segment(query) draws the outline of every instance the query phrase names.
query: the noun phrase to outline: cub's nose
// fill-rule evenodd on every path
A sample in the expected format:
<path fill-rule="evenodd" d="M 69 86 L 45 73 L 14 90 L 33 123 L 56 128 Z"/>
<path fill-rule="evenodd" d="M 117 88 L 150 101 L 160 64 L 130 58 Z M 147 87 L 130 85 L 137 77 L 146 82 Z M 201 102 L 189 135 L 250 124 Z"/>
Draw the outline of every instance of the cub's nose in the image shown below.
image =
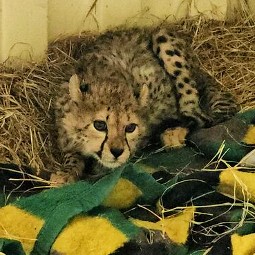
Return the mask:
<path fill-rule="evenodd" d="M 124 149 L 122 148 L 111 148 L 110 150 L 112 154 L 116 159 L 120 156 L 121 156 L 122 152 L 123 154 Z"/>

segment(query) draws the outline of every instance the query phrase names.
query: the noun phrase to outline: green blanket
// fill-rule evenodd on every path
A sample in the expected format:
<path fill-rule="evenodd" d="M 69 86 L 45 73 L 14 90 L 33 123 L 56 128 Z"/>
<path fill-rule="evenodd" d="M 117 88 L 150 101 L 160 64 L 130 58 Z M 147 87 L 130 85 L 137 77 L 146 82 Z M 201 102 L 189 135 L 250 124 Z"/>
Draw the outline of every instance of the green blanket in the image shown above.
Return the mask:
<path fill-rule="evenodd" d="M 189 136 L 186 148 L 164 152 L 159 150 L 148 151 L 141 153 L 138 158 L 94 183 L 82 181 L 58 188 L 53 188 L 30 196 L 28 192 L 13 194 L 7 205 L 6 192 L 8 184 L 6 167 L 16 168 L 5 164 L 0 165 L 0 174 L 3 181 L 2 207 L 0 209 L 0 251 L 7 255 L 21 255 L 26 254 L 37 255 L 56 254 L 74 255 L 143 254 L 218 254 L 229 254 L 246 255 L 255 253 L 255 213 L 254 209 L 255 197 L 255 166 L 250 162 L 254 162 L 255 134 L 255 110 L 249 110 L 224 123 L 208 129 L 202 129 Z M 18 185 L 14 190 L 19 191 L 22 185 Z"/>

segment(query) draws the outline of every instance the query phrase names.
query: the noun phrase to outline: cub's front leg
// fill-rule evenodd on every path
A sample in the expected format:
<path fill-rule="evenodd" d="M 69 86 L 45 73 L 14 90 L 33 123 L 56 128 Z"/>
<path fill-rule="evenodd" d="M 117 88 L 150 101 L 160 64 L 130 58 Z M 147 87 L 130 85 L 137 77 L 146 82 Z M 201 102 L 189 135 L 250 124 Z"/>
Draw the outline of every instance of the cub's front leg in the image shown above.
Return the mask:
<path fill-rule="evenodd" d="M 50 180 L 52 183 L 52 185 L 61 185 L 66 183 L 70 183 L 78 181 L 82 175 L 85 168 L 85 161 L 83 157 L 77 152 L 69 152 L 64 155 L 64 162 L 61 170 L 51 174 Z"/>

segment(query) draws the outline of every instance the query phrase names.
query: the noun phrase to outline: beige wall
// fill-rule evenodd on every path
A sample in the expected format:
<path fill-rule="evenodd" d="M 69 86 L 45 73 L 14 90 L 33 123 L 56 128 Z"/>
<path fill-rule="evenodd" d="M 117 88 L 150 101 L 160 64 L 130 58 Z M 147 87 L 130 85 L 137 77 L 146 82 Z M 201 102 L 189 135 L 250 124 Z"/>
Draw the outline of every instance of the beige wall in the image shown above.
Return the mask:
<path fill-rule="evenodd" d="M 175 21 L 189 15 L 193 16 L 203 13 L 210 18 L 219 19 L 225 19 L 227 5 L 225 0 L 96 0 L 74 0 L 70 1 L 56 0 L 49 0 L 49 40 L 51 41 L 60 36 L 65 36 L 69 34 L 78 34 L 82 31 L 87 30 L 96 30 L 101 31 L 107 28 L 117 26 L 122 24 L 133 25 L 135 24 L 144 25 L 154 24 L 161 20 L 166 18 L 170 21 Z M 95 4 L 93 9 L 90 13 L 89 11 L 94 2 Z"/>
<path fill-rule="evenodd" d="M 13 57 L 21 61 L 25 59 L 31 61 L 38 61 L 42 59 L 45 54 L 45 50 L 47 47 L 48 42 L 47 37 L 48 33 L 47 28 L 47 9 L 48 11 L 47 1 L 43 0 L 0 0 L 0 61 L 12 60 Z"/>
<path fill-rule="evenodd" d="M 11 56 L 17 56 L 20 60 L 36 61 L 40 61 L 44 59 L 48 43 L 62 37 L 75 34 L 79 34 L 83 31 L 89 30 L 96 31 L 102 31 L 107 28 L 124 24 L 131 26 L 135 24 L 142 25 L 147 25 L 154 24 L 163 19 L 174 21 L 189 16 L 193 16 L 202 14 L 214 19 L 219 19 L 223 20 L 228 16 L 235 12 L 235 8 L 241 8 L 240 1 L 243 2 L 246 0 L 96 0 L 72 0 L 68 1 L 60 0 L 0 0 L 0 61 L 3 62 Z M 255 7 L 254 0 L 248 0 L 248 4 L 255 14 Z"/>
<path fill-rule="evenodd" d="M 50 42 L 60 37 L 64 37 L 71 34 L 78 34 L 84 30 L 89 28 L 93 30 L 98 29 L 94 18 L 95 12 L 94 8 L 92 12 L 89 16 L 88 14 L 90 9 L 93 4 L 94 0 L 72 0 L 68 1 L 60 0 L 48 0 L 48 38 Z"/>

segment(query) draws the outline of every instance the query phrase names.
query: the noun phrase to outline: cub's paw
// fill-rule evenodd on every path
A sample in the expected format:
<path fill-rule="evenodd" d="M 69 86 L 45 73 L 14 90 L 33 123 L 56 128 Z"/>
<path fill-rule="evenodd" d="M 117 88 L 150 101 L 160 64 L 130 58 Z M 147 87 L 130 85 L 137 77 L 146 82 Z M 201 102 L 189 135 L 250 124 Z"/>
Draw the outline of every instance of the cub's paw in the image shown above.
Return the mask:
<path fill-rule="evenodd" d="M 163 145 L 166 149 L 175 148 L 180 148 L 184 146 L 185 146 L 185 139 L 189 131 L 187 128 L 181 127 L 177 127 L 175 128 L 169 128 L 164 131 L 161 135 L 161 140 Z"/>
<path fill-rule="evenodd" d="M 52 173 L 50 177 L 51 186 L 56 187 L 61 186 L 68 183 L 72 183 L 78 181 L 78 177 L 77 175 L 75 176 L 67 172 L 61 171 L 57 171 L 56 173 Z"/>

